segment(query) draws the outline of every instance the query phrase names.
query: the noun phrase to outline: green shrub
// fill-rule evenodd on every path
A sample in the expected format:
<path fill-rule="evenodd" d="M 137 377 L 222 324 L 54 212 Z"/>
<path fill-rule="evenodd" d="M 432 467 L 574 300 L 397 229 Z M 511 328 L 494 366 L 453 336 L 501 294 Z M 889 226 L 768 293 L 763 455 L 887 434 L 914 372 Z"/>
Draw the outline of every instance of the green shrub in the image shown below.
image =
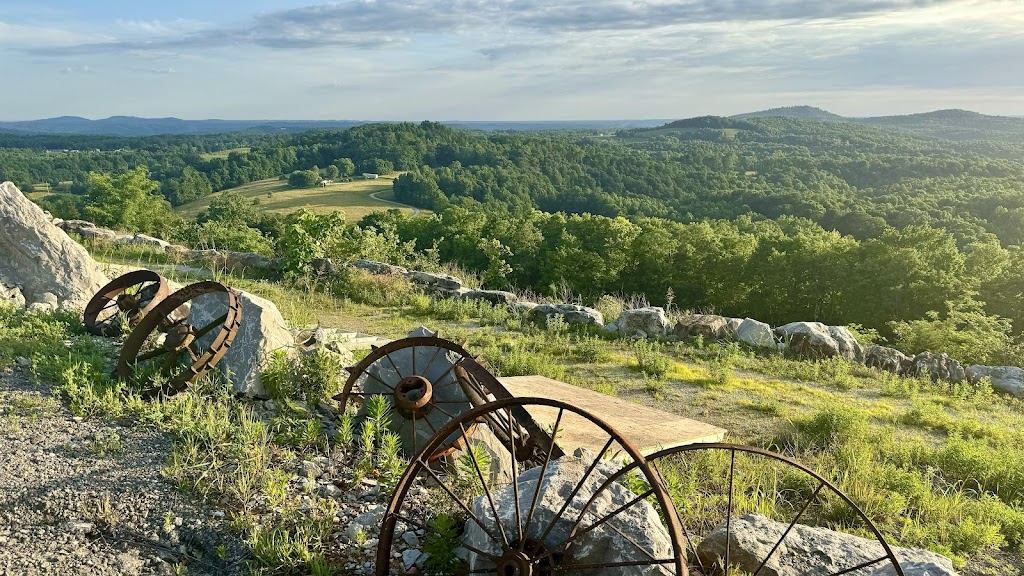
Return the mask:
<path fill-rule="evenodd" d="M 671 365 L 670 361 L 662 352 L 662 346 L 660 343 L 646 339 L 637 339 L 633 344 L 633 351 L 637 364 L 638 370 L 647 377 L 657 380 L 664 380 Z"/>
<path fill-rule="evenodd" d="M 861 410 L 845 405 L 835 405 L 818 411 L 811 416 L 794 421 L 794 426 L 801 438 L 811 446 L 820 449 L 836 448 L 857 440 L 863 439 L 867 435 L 868 425 L 867 417 Z"/>
<path fill-rule="evenodd" d="M 622 313 L 624 308 L 623 303 L 620 299 L 610 295 L 602 295 L 595 304 L 594 308 L 602 314 L 605 324 L 609 324 L 615 322 Z"/>
<path fill-rule="evenodd" d="M 341 389 L 343 383 L 342 372 L 344 368 L 339 355 L 324 349 L 317 349 L 303 354 L 300 359 L 296 375 L 296 393 L 312 407 L 336 393 Z"/>
<path fill-rule="evenodd" d="M 459 574 L 464 565 L 457 557 L 456 552 L 458 545 L 458 528 L 459 522 L 456 517 L 442 513 L 428 521 L 426 533 L 424 537 L 423 549 L 429 556 L 425 562 L 425 566 L 431 573 L 452 575 Z"/>

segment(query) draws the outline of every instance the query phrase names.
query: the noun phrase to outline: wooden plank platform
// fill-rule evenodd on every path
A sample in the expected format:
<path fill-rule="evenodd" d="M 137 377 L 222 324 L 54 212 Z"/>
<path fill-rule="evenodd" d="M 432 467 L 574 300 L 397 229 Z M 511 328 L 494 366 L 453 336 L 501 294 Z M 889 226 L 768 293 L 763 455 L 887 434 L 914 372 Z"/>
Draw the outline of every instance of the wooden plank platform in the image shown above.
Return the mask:
<path fill-rule="evenodd" d="M 704 423 L 541 376 L 500 377 L 499 381 L 516 397 L 539 397 L 562 401 L 584 410 L 604 420 L 631 442 L 645 455 L 667 448 L 699 442 L 719 442 L 725 437 L 726 429 Z M 597 430 L 576 430 L 564 427 L 560 435 L 565 439 L 558 443 L 570 451 L 578 446 L 598 452 L 608 437 L 599 435 Z M 552 427 L 559 411 L 554 408 L 535 407 L 529 410 L 540 426 Z"/>

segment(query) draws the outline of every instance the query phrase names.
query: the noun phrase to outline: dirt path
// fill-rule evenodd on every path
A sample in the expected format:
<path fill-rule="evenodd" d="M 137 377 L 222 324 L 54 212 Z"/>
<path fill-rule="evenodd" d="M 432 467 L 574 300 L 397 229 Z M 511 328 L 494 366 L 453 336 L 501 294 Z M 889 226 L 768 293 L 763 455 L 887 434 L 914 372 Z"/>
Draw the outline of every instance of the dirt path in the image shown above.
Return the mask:
<path fill-rule="evenodd" d="M 376 200 L 396 205 L 402 207 L 409 208 L 413 210 L 412 216 L 416 217 L 420 215 L 421 211 L 420 209 L 413 206 L 404 204 L 391 200 L 379 198 L 377 195 L 380 191 L 369 193 L 370 197 Z"/>
<path fill-rule="evenodd" d="M 247 553 L 244 545 L 226 527 L 213 511 L 165 481 L 159 474 L 172 446 L 169 437 L 146 428 L 72 417 L 65 407 L 52 400 L 49 390 L 35 385 L 23 365 L 12 369 L 0 369 L 0 576 L 18 576 L 62 574 L 156 575 L 181 573 L 185 568 L 188 574 L 242 574 Z"/>

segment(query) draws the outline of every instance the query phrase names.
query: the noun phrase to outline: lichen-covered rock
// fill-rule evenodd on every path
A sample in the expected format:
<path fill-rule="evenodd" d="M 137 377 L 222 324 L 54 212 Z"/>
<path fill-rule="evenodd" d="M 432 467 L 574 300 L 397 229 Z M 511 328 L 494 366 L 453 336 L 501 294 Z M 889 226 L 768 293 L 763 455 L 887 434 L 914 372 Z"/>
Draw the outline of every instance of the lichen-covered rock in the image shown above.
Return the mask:
<path fill-rule="evenodd" d="M 433 330 L 421 325 L 408 333 L 408 337 L 433 337 L 437 335 L 437 331 Z"/>
<path fill-rule="evenodd" d="M 53 221 L 54 224 L 66 232 L 71 232 L 78 233 L 79 230 L 83 228 L 95 228 L 96 226 L 93 222 L 77 219 L 73 219 L 71 220 L 67 220 Z"/>
<path fill-rule="evenodd" d="M 578 305 L 565 303 L 559 304 L 541 304 L 534 307 L 531 312 L 534 318 L 545 321 L 552 316 L 559 315 L 563 317 L 566 322 L 572 324 L 595 325 L 599 326 L 603 325 L 603 317 L 602 313 L 595 309 Z"/>
<path fill-rule="evenodd" d="M 837 344 L 838 355 L 847 360 L 853 362 L 863 362 L 864 358 L 864 348 L 847 328 L 842 326 L 828 326 L 829 334 Z"/>
<path fill-rule="evenodd" d="M 1019 398 L 1024 398 L 1024 369 L 1013 366 L 990 366 L 974 365 L 966 368 L 966 375 L 971 382 L 977 382 L 983 378 L 989 378 L 993 389 L 1010 394 Z"/>
<path fill-rule="evenodd" d="M 104 242 L 115 242 L 123 238 L 131 238 L 126 235 L 120 234 L 112 230 L 98 227 L 85 227 L 77 230 L 77 232 L 83 239 Z"/>
<path fill-rule="evenodd" d="M 643 337 L 660 337 L 665 335 L 670 325 L 668 318 L 663 308 L 659 307 L 645 307 L 623 311 L 615 323 L 619 334 L 628 337 L 639 336 L 643 333 Z"/>
<path fill-rule="evenodd" d="M 511 305 L 512 309 L 518 312 L 525 313 L 530 313 L 540 305 L 534 302 L 520 300 L 515 302 Z"/>
<path fill-rule="evenodd" d="M 373 274 L 380 275 L 406 275 L 410 273 L 406 268 L 399 266 L 374 261 L 359 259 L 353 261 L 353 267 L 365 270 Z"/>
<path fill-rule="evenodd" d="M 884 550 L 880 542 L 826 529 L 796 524 L 772 555 L 760 573 L 766 576 L 827 576 L 885 556 Z M 757 514 L 746 514 L 731 520 L 728 533 L 730 564 L 748 573 L 756 571 L 786 531 L 788 524 L 776 522 Z M 893 548 L 893 552 L 907 576 L 956 576 L 950 559 L 932 552 L 918 549 Z M 704 565 L 710 566 L 724 559 L 727 536 L 726 525 L 722 522 L 697 547 L 697 555 Z M 879 562 L 869 575 L 878 576 L 894 574 L 891 561 Z"/>
<path fill-rule="evenodd" d="M 84 248 L 72 240 L 65 232 L 53 225 L 40 208 L 25 197 L 13 183 L 3 182 L 0 186 L 0 276 L 7 286 L 17 286 L 26 303 L 39 302 L 47 292 L 55 296 L 61 308 L 82 308 L 108 280 Z M 21 298 L 11 297 L 20 303 Z"/>
<path fill-rule="evenodd" d="M 735 318 L 727 317 L 727 332 L 730 334 L 735 335 L 735 334 L 744 320 L 743 318 Z"/>
<path fill-rule="evenodd" d="M 685 316 L 676 323 L 673 331 L 676 336 L 683 340 L 691 339 L 699 337 L 706 339 L 720 339 L 726 337 L 729 333 L 729 325 L 728 318 L 716 315 L 701 314 Z"/>
<path fill-rule="evenodd" d="M 463 286 L 462 280 L 450 275 L 411 270 L 405 274 L 409 279 L 418 284 L 429 287 L 434 287 L 446 290 L 455 291 L 460 290 Z"/>
<path fill-rule="evenodd" d="M 224 268 L 226 264 L 226 259 L 224 253 L 214 249 L 205 249 L 203 250 L 189 250 L 184 253 L 183 258 L 188 261 L 214 268 Z"/>
<path fill-rule="evenodd" d="M 355 335 L 355 333 L 332 328 L 327 328 L 318 326 L 308 338 L 301 343 L 306 350 L 324 349 L 338 355 L 338 359 L 343 366 L 349 366 L 354 364 L 354 357 L 351 351 L 346 347 L 346 343 L 352 340 Z"/>
<path fill-rule="evenodd" d="M 318 277 L 326 277 L 335 275 L 339 273 L 339 270 L 330 258 L 316 258 L 310 263 L 309 267 L 312 274 Z"/>
<path fill-rule="evenodd" d="M 267 392 L 260 378 L 260 374 L 271 354 L 277 350 L 293 348 L 294 340 L 282 316 L 273 302 L 243 291 L 236 290 L 242 309 L 241 323 L 234 341 L 228 351 L 216 366 L 231 382 L 236 393 L 253 397 L 267 397 Z M 226 299 L 223 293 L 211 293 L 192 299 L 188 319 L 189 324 L 202 327 L 224 315 Z M 218 334 L 215 330 L 203 338 L 212 339 Z"/>
<path fill-rule="evenodd" d="M 910 368 L 911 359 L 898 350 L 888 347 L 877 345 L 871 345 L 865 349 L 864 356 L 864 363 L 868 366 L 877 368 L 884 371 L 899 375 L 901 375 Z"/>
<path fill-rule="evenodd" d="M 494 290 L 487 290 L 479 289 L 477 290 L 471 290 L 461 295 L 461 298 L 468 300 L 482 300 L 496 305 L 505 304 L 510 304 L 516 301 L 518 297 L 513 293 L 508 291 Z"/>
<path fill-rule="evenodd" d="M 911 360 L 908 373 L 913 376 L 927 375 L 933 381 L 942 380 L 956 383 L 966 381 L 966 372 L 960 363 L 944 353 L 937 354 L 926 351 L 918 354 Z"/>
<path fill-rule="evenodd" d="M 776 339 L 772 330 L 768 324 L 753 319 L 745 318 L 735 331 L 734 336 L 739 340 L 754 348 L 766 348 L 775 349 L 776 345 Z"/>
<path fill-rule="evenodd" d="M 470 571 L 493 570 L 495 563 L 472 549 L 494 556 L 501 556 L 501 546 L 485 530 L 498 535 L 498 522 L 507 534 L 517 534 L 516 524 L 520 517 L 525 524 L 528 509 L 539 484 L 538 504 L 530 521 L 522 529 L 525 540 L 539 540 L 544 536 L 543 544 L 552 549 L 569 540 L 576 519 L 593 495 L 598 494 L 585 517 L 593 519 L 612 517 L 593 529 L 572 539 L 573 544 L 569 550 L 574 563 L 595 566 L 620 563 L 609 567 L 598 567 L 582 572 L 594 576 L 666 576 L 675 572 L 666 565 L 651 565 L 629 566 L 621 563 L 642 562 L 651 558 L 671 558 L 673 554 L 672 544 L 655 508 L 646 499 L 612 514 L 635 499 L 636 495 L 620 483 L 614 482 L 606 489 L 598 492 L 600 485 L 621 466 L 613 461 L 601 462 L 584 478 L 596 455 L 590 451 L 578 450 L 575 454 L 551 462 L 541 479 L 541 467 L 532 468 L 519 476 L 514 484 L 491 490 L 497 519 L 487 498 L 481 495 L 472 502 L 473 515 L 485 526 L 469 521 L 461 541 L 467 546 L 457 548 L 457 553 L 468 562 Z M 566 499 L 582 481 L 582 485 L 560 515 Z M 516 494 L 522 510 L 516 514 Z M 549 524 L 553 525 L 545 537 L 545 531 Z"/>
<path fill-rule="evenodd" d="M 775 333 L 780 336 L 790 351 L 798 355 L 816 359 L 840 356 L 839 345 L 832 336 L 829 327 L 819 322 L 793 322 L 775 329 Z"/>

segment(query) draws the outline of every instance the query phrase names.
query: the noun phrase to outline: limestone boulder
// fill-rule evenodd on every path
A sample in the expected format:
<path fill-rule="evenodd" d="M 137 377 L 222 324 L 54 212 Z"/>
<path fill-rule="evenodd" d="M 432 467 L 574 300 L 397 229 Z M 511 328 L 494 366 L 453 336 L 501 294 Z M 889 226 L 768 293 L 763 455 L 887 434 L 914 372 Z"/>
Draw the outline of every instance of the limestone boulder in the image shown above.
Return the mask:
<path fill-rule="evenodd" d="M 224 267 L 230 270 L 238 269 L 261 270 L 275 270 L 275 259 L 270 258 L 261 254 L 246 252 L 234 252 L 230 251 L 224 253 Z"/>
<path fill-rule="evenodd" d="M 559 304 L 541 304 L 534 307 L 531 311 L 532 316 L 536 319 L 546 321 L 551 317 L 558 315 L 562 316 L 567 323 L 571 324 L 594 325 L 600 326 L 603 325 L 603 316 L 601 312 L 595 309 L 575 304 L 561 303 Z"/>
<path fill-rule="evenodd" d="M 727 332 L 732 335 L 736 335 L 735 334 L 744 320 L 745 319 L 739 318 L 726 318 L 727 322 Z"/>
<path fill-rule="evenodd" d="M 926 375 L 933 381 L 943 380 L 956 383 L 965 381 L 967 377 L 965 370 L 957 360 L 951 358 L 945 353 L 936 354 L 931 352 L 925 351 L 914 356 L 910 363 L 908 374 L 912 376 L 919 376 Z"/>
<path fill-rule="evenodd" d="M 409 271 L 405 274 L 410 280 L 417 284 L 428 287 L 434 287 L 445 290 L 453 291 L 457 291 L 463 288 L 463 282 L 459 279 L 451 275 L 412 270 L 414 271 Z"/>
<path fill-rule="evenodd" d="M 81 309 L 100 288 L 109 281 L 85 249 L 52 223 L 38 206 L 26 198 L 13 183 L 5 182 L 0 185 L 0 255 L 0 278 L 4 285 L 18 288 L 27 304 L 41 301 L 45 293 L 55 295 L 60 308 Z M 20 303 L 21 298 L 11 297 Z"/>
<path fill-rule="evenodd" d="M 880 542 L 826 529 L 796 524 L 771 556 L 760 573 L 766 576 L 828 576 L 886 555 Z M 748 573 L 755 572 L 786 531 L 788 524 L 779 523 L 757 514 L 747 514 L 732 519 L 728 532 L 731 564 Z M 894 555 L 907 576 L 956 576 L 950 559 L 930 551 L 918 549 L 893 548 Z M 724 560 L 727 537 L 727 531 L 724 523 L 715 528 L 697 547 L 697 555 L 706 566 Z M 891 561 L 881 562 L 870 572 L 870 576 L 886 576 L 895 573 Z"/>
<path fill-rule="evenodd" d="M 528 301 L 516 301 L 511 305 L 513 310 L 522 313 L 530 313 L 540 305 L 536 303 Z"/>
<path fill-rule="evenodd" d="M 310 264 L 311 272 L 318 277 L 323 277 L 332 276 L 338 274 L 339 270 L 330 258 L 316 258 Z"/>
<path fill-rule="evenodd" d="M 895 374 L 900 375 L 907 371 L 912 360 L 897 349 L 878 345 L 871 345 L 866 348 L 864 354 L 864 363 L 868 366 L 877 368 L 881 370 Z"/>
<path fill-rule="evenodd" d="M 96 226 L 93 222 L 77 219 L 71 220 L 60 220 L 59 222 L 53 221 L 54 224 L 66 232 L 78 233 L 79 230 L 83 228 L 95 228 Z"/>
<path fill-rule="evenodd" d="M 645 307 L 623 311 L 615 323 L 619 334 L 626 337 L 640 336 L 641 334 L 645 337 L 660 337 L 666 334 L 671 324 L 663 308 L 659 307 Z"/>
<path fill-rule="evenodd" d="M 1019 398 L 1024 398 L 1024 369 L 1012 366 L 990 366 L 974 365 L 966 368 L 966 375 L 971 382 L 977 382 L 983 378 L 989 378 L 993 389 L 1010 394 Z"/>
<path fill-rule="evenodd" d="M 790 351 L 798 355 L 816 359 L 841 356 L 839 345 L 832 336 L 829 327 L 819 322 L 793 322 L 777 328 L 774 331 L 782 340 Z"/>
<path fill-rule="evenodd" d="M 675 324 L 673 332 L 679 339 L 686 340 L 700 337 L 708 340 L 724 338 L 729 335 L 729 319 L 722 316 L 706 314 L 697 314 L 684 317 Z"/>
<path fill-rule="evenodd" d="M 222 372 L 238 394 L 253 397 L 267 397 L 267 392 L 261 380 L 260 375 L 272 353 L 282 349 L 293 349 L 294 339 L 274 302 L 243 291 L 236 290 L 242 309 L 241 323 L 234 341 L 228 351 L 215 368 Z M 214 321 L 225 313 L 226 295 L 215 293 L 201 296 L 193 300 L 188 316 L 189 325 L 202 327 Z M 212 341 L 218 331 L 214 331 L 203 338 Z"/>
<path fill-rule="evenodd" d="M 80 228 L 77 232 L 84 240 L 88 240 L 113 243 L 130 237 L 108 229 L 97 227 L 87 227 L 85 228 Z"/>
<path fill-rule="evenodd" d="M 517 300 L 516 294 L 508 291 L 494 290 L 487 290 L 480 289 L 476 290 L 471 290 L 461 295 L 464 300 L 482 300 L 495 305 L 506 305 L 511 304 Z"/>
<path fill-rule="evenodd" d="M 850 330 L 843 326 L 828 326 L 829 334 L 837 344 L 838 355 L 847 360 L 853 362 L 863 362 L 864 358 L 864 348 L 857 340 Z"/>
<path fill-rule="evenodd" d="M 636 495 L 619 482 L 611 483 L 608 489 L 598 492 L 598 488 L 620 466 L 612 461 L 599 463 L 589 475 L 584 476 L 597 455 L 585 450 L 577 450 L 574 454 L 551 462 L 542 479 L 540 466 L 521 473 L 514 484 L 491 490 L 497 519 L 485 495 L 477 498 L 472 503 L 473 514 L 484 525 L 468 522 L 457 553 L 468 562 L 470 572 L 496 569 L 493 561 L 473 550 L 492 556 L 501 556 L 501 545 L 487 534 L 500 534 L 499 522 L 506 534 L 517 534 L 516 525 L 520 516 L 526 522 L 526 512 L 539 485 L 538 503 L 533 516 L 523 528 L 524 539 L 540 541 L 551 549 L 567 541 L 584 505 L 597 493 L 596 499 L 585 517 L 596 519 L 611 516 L 610 520 L 575 538 L 569 552 L 575 563 L 595 565 L 621 563 L 614 566 L 586 570 L 586 574 L 594 576 L 660 576 L 675 573 L 667 566 L 629 566 L 622 563 L 672 557 L 673 551 L 670 539 L 654 507 L 645 499 L 616 514 L 612 514 L 635 499 Z M 582 481 L 582 485 L 563 513 L 559 514 L 567 498 Z M 517 518 L 516 495 L 523 509 Z M 546 537 L 544 533 L 549 524 L 553 524 Z"/>
<path fill-rule="evenodd" d="M 8 284 L 1 280 L 0 281 L 0 302 L 9 305 L 13 305 L 15 308 L 22 309 L 26 307 L 26 302 L 24 296 L 21 291 L 16 285 Z"/>
<path fill-rule="evenodd" d="M 410 331 L 407 336 L 411 338 L 414 337 L 433 337 L 437 335 L 437 331 L 431 329 L 422 325 Z"/>
<path fill-rule="evenodd" d="M 212 268 L 224 268 L 226 264 L 225 254 L 215 249 L 204 249 L 202 250 L 188 250 L 184 253 L 183 258 L 188 261 Z"/>
<path fill-rule="evenodd" d="M 754 348 L 775 349 L 776 345 L 776 339 L 772 330 L 768 324 L 752 319 L 746 318 L 740 324 L 733 335 L 739 340 Z"/>
<path fill-rule="evenodd" d="M 137 245 L 157 249 L 165 252 L 173 244 L 159 238 L 140 233 L 138 233 L 131 237 L 129 243 Z"/>
<path fill-rule="evenodd" d="M 323 349 L 338 355 L 339 360 L 343 366 L 355 365 L 354 357 L 351 351 L 348 349 L 347 344 L 357 335 L 353 332 L 319 326 L 301 343 L 305 350 Z"/>
<path fill-rule="evenodd" d="M 357 259 L 353 261 L 353 266 L 359 269 L 365 270 L 373 274 L 380 275 L 406 275 L 410 273 L 406 268 L 399 266 L 373 261 L 361 259 Z"/>

